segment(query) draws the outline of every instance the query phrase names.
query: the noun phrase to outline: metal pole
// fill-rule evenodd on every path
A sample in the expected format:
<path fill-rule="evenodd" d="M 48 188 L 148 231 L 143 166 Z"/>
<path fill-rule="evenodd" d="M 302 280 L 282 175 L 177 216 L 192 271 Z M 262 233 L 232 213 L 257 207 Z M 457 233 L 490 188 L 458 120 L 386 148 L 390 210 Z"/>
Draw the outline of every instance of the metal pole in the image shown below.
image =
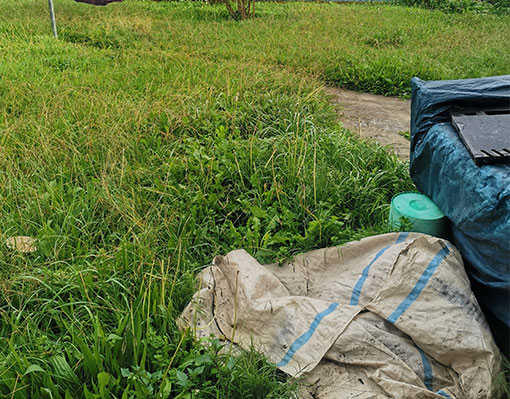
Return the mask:
<path fill-rule="evenodd" d="M 51 24 L 52 31 L 55 38 L 57 38 L 57 31 L 55 17 L 53 5 L 53 0 L 48 0 L 50 14 Z"/>

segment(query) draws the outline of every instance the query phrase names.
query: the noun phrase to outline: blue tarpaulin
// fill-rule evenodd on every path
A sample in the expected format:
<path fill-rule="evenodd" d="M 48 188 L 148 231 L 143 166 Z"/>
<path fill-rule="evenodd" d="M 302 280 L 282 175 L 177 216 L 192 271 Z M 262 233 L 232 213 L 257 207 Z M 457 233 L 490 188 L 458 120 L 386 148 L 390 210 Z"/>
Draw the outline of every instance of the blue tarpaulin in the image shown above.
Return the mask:
<path fill-rule="evenodd" d="M 411 136 L 410 174 L 418 189 L 430 197 L 451 221 L 453 241 L 464 257 L 466 268 L 479 302 L 485 310 L 496 339 L 504 351 L 508 352 L 508 334 L 510 323 L 510 165 L 492 165 L 476 166 L 452 124 L 449 110 L 455 106 L 474 108 L 483 107 L 508 107 L 510 103 L 510 75 L 497 77 L 447 81 L 424 81 L 417 78 L 412 78 Z M 456 298 L 460 306 L 463 299 Z M 510 114 L 508 132 L 510 138 Z"/>

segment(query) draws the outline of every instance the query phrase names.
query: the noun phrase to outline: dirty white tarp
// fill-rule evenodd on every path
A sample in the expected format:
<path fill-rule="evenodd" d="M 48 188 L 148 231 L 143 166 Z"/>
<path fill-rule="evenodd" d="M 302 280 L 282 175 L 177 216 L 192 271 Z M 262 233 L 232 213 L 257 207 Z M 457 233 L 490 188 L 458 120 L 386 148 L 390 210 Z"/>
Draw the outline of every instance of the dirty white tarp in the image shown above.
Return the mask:
<path fill-rule="evenodd" d="M 253 345 L 282 370 L 293 376 L 305 375 L 308 386 L 302 393 L 303 397 L 376 399 L 383 398 L 445 398 L 470 399 L 499 397 L 492 382 L 500 370 L 501 358 L 476 299 L 471 292 L 460 255 L 450 243 L 441 239 L 418 233 L 392 233 L 368 238 L 341 246 L 308 252 L 282 265 L 261 265 L 243 249 L 215 258 L 212 265 L 200 273 L 199 289 L 179 319 L 180 327 L 191 327 L 197 336 L 216 335 L 247 348 Z"/>

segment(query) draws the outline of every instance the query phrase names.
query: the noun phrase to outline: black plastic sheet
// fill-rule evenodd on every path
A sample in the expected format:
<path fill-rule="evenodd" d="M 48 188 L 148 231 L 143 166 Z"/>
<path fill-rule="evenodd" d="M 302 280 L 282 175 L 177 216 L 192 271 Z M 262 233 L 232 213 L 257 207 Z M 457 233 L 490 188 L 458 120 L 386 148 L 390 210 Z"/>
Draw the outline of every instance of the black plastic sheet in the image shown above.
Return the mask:
<path fill-rule="evenodd" d="M 74 0 L 77 2 L 84 3 L 92 5 L 100 6 L 104 6 L 109 4 L 113 2 L 121 2 L 124 0 Z"/>

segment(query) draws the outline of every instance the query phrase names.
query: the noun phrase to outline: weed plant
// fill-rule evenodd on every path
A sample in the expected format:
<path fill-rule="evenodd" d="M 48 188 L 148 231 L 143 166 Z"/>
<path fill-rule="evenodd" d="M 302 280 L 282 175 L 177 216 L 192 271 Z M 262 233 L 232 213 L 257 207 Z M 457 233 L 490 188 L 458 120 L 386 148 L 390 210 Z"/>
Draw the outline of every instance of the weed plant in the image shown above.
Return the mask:
<path fill-rule="evenodd" d="M 0 20 L 0 398 L 293 398 L 297 383 L 289 380 L 253 350 L 234 357 L 225 353 L 217 341 L 205 347 L 177 329 L 175 319 L 192 296 L 195 274 L 217 254 L 244 247 L 262 262 L 284 259 L 298 252 L 343 242 L 386 231 L 387 208 L 393 194 L 413 188 L 405 164 L 377 144 L 364 142 L 338 126 L 334 112 L 322 87 L 324 78 L 341 85 L 388 94 L 406 94 L 410 76 L 459 78 L 501 73 L 506 68 L 507 46 L 501 39 L 509 32 L 508 20 L 485 16 L 451 16 L 408 8 L 294 4 L 260 4 L 258 18 L 240 23 L 229 20 L 222 6 L 212 7 L 197 4 L 132 1 L 100 8 L 54 0 L 60 40 L 52 39 L 45 2 L 4 0 Z M 3 245 L 6 237 L 26 234 L 37 239 L 38 251 L 32 254 L 15 253 Z M 447 37 L 448 51 L 437 52 Z"/>

